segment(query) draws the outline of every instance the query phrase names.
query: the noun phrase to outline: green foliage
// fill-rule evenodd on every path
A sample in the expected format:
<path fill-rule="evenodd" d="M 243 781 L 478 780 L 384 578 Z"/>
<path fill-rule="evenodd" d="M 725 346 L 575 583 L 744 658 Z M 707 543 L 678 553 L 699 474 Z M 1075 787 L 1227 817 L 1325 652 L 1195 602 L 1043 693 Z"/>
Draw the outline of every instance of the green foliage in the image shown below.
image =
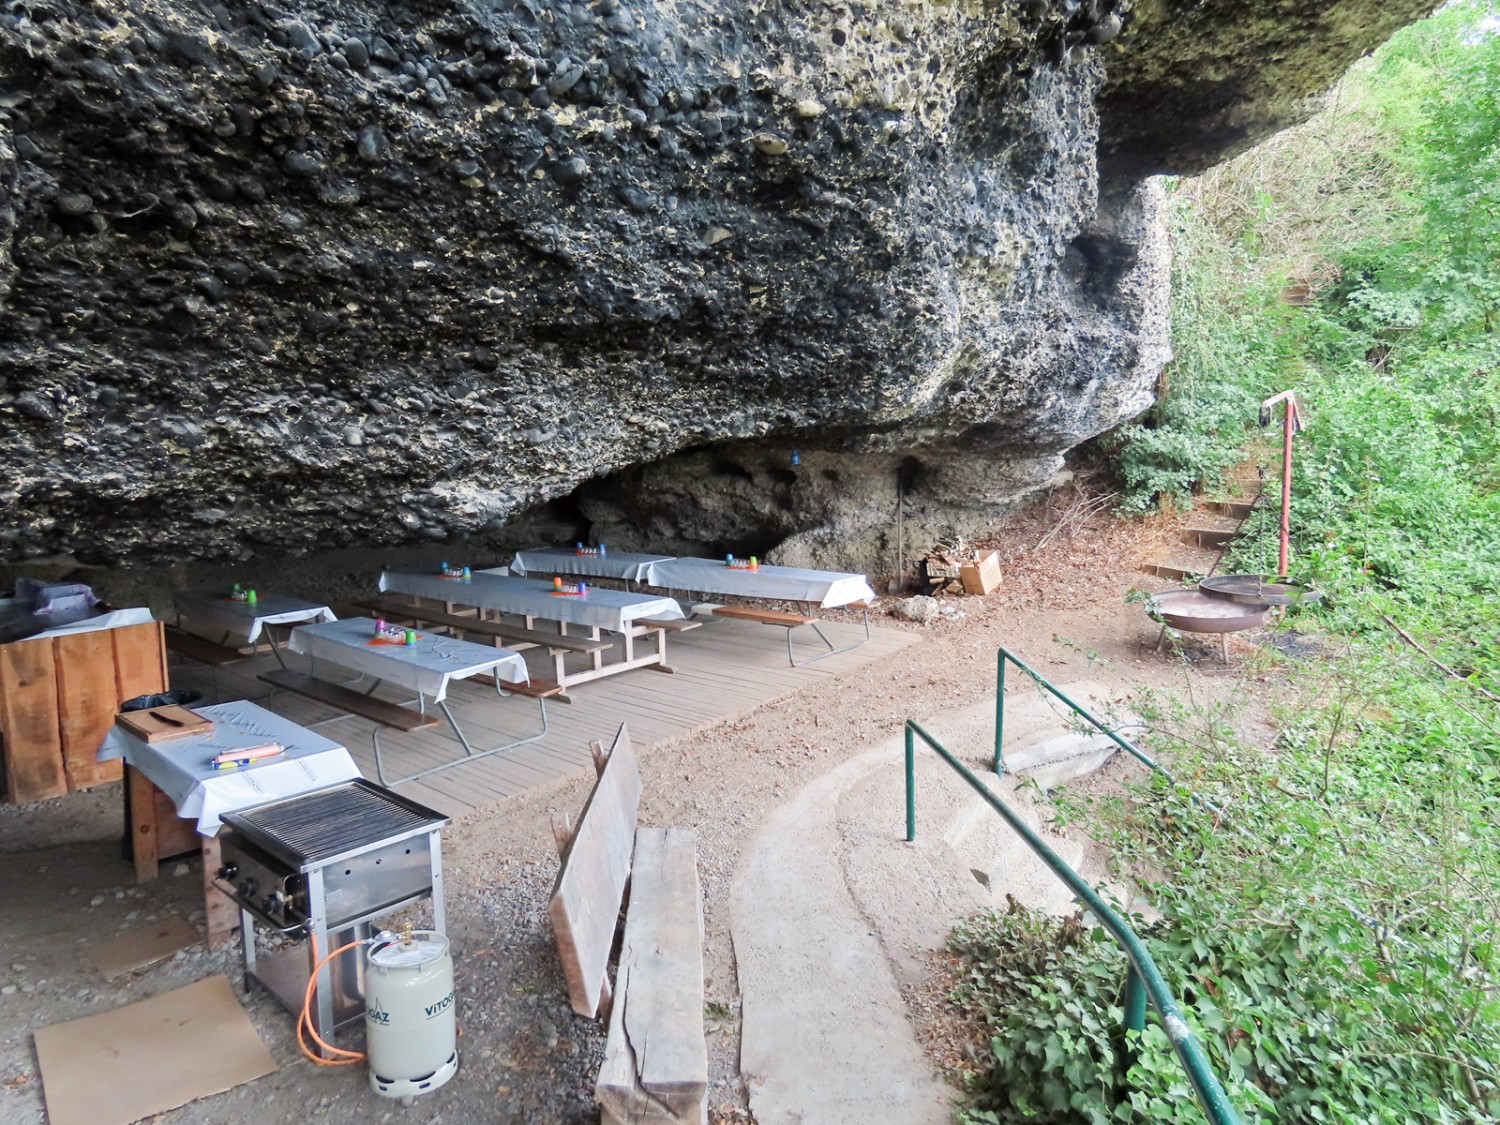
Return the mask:
<path fill-rule="evenodd" d="M 1154 776 L 1122 801 L 1078 802 L 1067 812 L 1091 822 L 1122 866 L 1141 878 L 1161 920 L 1137 927 L 1243 1118 L 1284 1123 L 1500 1122 L 1500 811 L 1496 797 L 1500 740 L 1482 717 L 1453 707 L 1450 692 L 1469 693 L 1467 686 L 1431 681 L 1397 649 L 1357 645 L 1308 671 L 1303 699 L 1285 715 L 1274 755 L 1237 739 L 1235 715 L 1215 706 L 1193 709 L 1145 692 L 1135 702 L 1150 747 L 1199 793 L 1228 811 L 1217 823 L 1179 789 Z M 954 1001 L 992 1029 L 994 1059 L 972 1083 L 963 1121 L 999 1125 L 1015 1122 L 1202 1121 L 1169 1044 L 1154 1021 L 1137 1043 L 1138 1058 L 1121 1080 L 1115 1077 L 1124 957 L 1102 931 L 1014 909 L 960 925 L 950 945 L 965 963 Z M 1381 706 L 1393 685 L 1421 693 L 1416 714 L 1394 715 Z"/>
<path fill-rule="evenodd" d="M 1304 402 L 1307 426 L 1294 445 L 1293 570 L 1331 595 L 1318 615 L 1325 650 L 1315 659 L 1273 670 L 1290 698 L 1264 745 L 1244 741 L 1234 714 L 1141 694 L 1131 705 L 1146 725 L 1140 741 L 1186 785 L 1225 814 L 1217 819 L 1157 777 L 1120 799 L 1062 802 L 1060 820 L 1088 825 L 1161 915 L 1141 932 L 1244 1117 L 1281 1123 L 1500 1123 L 1500 207 L 1500 6 L 1493 0 L 1458 0 L 1397 37 L 1339 85 L 1325 114 L 1175 192 L 1174 360 L 1157 410 L 1124 433 L 1117 459 L 1131 508 L 1197 489 L 1235 458 L 1261 398 L 1290 386 Z M 1092 928 L 1018 911 L 966 922 L 952 944 L 967 968 L 954 1000 L 992 1030 L 994 1060 L 971 1082 L 968 1123 L 1201 1121 L 1160 1027 L 1150 1022 L 1128 1074 L 1116 1075 L 1123 956 Z M 1278 549 L 1274 503 L 1257 512 L 1227 568 L 1274 574 Z"/>

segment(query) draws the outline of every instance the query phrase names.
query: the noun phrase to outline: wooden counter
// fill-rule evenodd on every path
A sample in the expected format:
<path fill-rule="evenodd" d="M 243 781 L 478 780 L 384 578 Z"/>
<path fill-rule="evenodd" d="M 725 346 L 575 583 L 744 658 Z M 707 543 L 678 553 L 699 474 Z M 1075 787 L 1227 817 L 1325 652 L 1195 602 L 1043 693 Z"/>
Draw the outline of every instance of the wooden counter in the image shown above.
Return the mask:
<path fill-rule="evenodd" d="M 121 761 L 96 762 L 95 756 L 123 700 L 167 690 L 168 680 L 162 623 L 149 623 L 25 640 L 0 645 L 0 719 L 7 801 L 16 804 L 39 801 L 121 778 Z"/>

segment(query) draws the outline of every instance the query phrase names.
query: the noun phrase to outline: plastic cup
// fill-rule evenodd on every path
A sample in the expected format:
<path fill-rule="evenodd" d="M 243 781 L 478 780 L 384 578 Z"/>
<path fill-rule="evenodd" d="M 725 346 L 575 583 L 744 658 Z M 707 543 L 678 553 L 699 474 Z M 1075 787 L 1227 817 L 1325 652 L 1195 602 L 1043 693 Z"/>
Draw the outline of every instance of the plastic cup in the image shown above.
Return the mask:
<path fill-rule="evenodd" d="M 580 582 L 577 588 L 577 592 L 581 595 L 586 595 L 588 591 L 588 586 L 586 582 Z"/>
<path fill-rule="evenodd" d="M 247 594 L 247 600 L 249 604 L 256 604 L 258 600 L 257 592 L 253 589 L 250 589 Z"/>
<path fill-rule="evenodd" d="M 562 580 L 559 576 L 555 576 L 553 580 L 553 586 L 555 590 L 561 590 L 563 586 Z"/>
<path fill-rule="evenodd" d="M 417 642 L 417 632 L 413 629 L 407 629 L 405 632 L 404 644 L 409 645 L 415 645 Z"/>
<path fill-rule="evenodd" d="M 385 619 L 375 619 L 375 630 L 377 634 L 383 634 L 387 628 L 387 623 Z"/>

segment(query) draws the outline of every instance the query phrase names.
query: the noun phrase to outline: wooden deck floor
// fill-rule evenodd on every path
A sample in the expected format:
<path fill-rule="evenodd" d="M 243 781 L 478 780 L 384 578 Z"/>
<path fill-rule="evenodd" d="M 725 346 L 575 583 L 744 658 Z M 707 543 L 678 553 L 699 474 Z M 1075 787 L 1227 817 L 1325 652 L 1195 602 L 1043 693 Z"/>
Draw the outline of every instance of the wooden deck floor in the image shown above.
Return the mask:
<path fill-rule="evenodd" d="M 536 742 L 399 785 L 400 793 L 451 816 L 484 806 L 554 778 L 592 769 L 588 743 L 595 738 L 607 743 L 621 721 L 628 722 L 634 744 L 640 748 L 696 730 L 898 652 L 917 638 L 911 632 L 874 628 L 868 644 L 796 669 L 787 663 L 784 630 L 744 621 L 708 620 L 702 628 L 670 637 L 667 654 L 675 675 L 642 668 L 571 688 L 572 704 L 548 702 L 549 734 Z M 200 690 L 208 701 L 248 698 L 299 723 L 313 723 L 337 713 L 314 701 L 281 692 L 266 699 L 270 689 L 256 674 L 277 666 L 269 653 L 215 670 L 190 662 L 175 663 L 170 668 L 173 687 Z M 471 742 L 480 750 L 532 734 L 541 728 L 537 701 L 521 697 L 498 698 L 491 685 L 459 681 L 450 686 L 448 703 Z M 411 734 L 382 730 L 383 757 L 389 773 L 398 776 L 461 758 L 464 751 L 445 726 Z M 366 777 L 376 779 L 369 721 L 353 717 L 318 727 L 319 732 L 348 746 Z M 836 645 L 850 644 L 864 635 L 861 625 L 824 622 L 822 628 Z M 533 650 L 526 653 L 533 676 L 552 677 L 547 657 Z M 809 645 L 803 628 L 796 637 L 798 658 L 815 654 L 816 637 Z M 287 654 L 288 666 L 302 669 L 305 658 Z M 378 696 L 400 700 L 400 692 L 382 687 Z"/>

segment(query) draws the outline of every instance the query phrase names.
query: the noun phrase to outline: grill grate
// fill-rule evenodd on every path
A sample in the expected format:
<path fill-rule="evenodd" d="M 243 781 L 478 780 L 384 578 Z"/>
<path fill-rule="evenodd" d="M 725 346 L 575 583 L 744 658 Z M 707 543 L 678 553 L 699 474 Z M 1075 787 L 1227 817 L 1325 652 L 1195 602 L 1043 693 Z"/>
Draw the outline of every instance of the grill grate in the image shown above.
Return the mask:
<path fill-rule="evenodd" d="M 226 816 L 236 827 L 298 857 L 299 864 L 318 863 L 331 857 L 376 845 L 401 834 L 447 821 L 444 817 L 358 780 L 346 786 L 340 786 Z"/>

